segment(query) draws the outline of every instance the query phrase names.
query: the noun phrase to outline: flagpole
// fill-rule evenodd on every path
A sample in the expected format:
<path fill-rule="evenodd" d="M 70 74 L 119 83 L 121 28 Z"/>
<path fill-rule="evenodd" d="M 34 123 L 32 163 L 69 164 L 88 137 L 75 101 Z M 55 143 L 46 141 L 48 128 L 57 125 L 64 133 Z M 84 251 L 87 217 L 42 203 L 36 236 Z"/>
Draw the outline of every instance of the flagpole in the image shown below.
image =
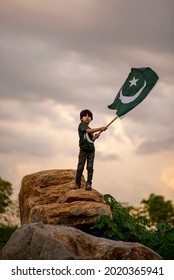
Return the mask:
<path fill-rule="evenodd" d="M 111 120 L 109 124 L 107 125 L 107 129 L 118 117 L 117 115 L 115 118 Z"/>
<path fill-rule="evenodd" d="M 106 126 L 107 128 L 118 118 L 117 114 L 116 117 L 109 122 Z M 96 138 L 94 134 L 93 140 L 95 141 Z M 99 135 L 103 132 L 101 131 L 97 134 Z"/>

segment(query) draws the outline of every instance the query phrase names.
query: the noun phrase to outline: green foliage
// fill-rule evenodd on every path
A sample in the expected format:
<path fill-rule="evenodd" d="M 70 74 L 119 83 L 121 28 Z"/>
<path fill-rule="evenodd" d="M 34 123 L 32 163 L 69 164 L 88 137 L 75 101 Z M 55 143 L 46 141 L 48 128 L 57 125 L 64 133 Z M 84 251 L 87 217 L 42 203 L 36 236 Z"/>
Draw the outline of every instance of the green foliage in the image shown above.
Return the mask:
<path fill-rule="evenodd" d="M 10 182 L 2 180 L 1 176 L 0 179 L 0 213 L 4 213 L 6 209 L 6 207 L 10 205 L 11 201 L 10 197 L 12 194 L 12 186 Z"/>
<path fill-rule="evenodd" d="M 14 231 L 18 228 L 17 227 L 13 227 L 3 226 L 4 227 L 0 227 L 0 251 L 9 239 Z"/>
<path fill-rule="evenodd" d="M 150 221 L 152 224 L 156 224 L 162 221 L 167 221 L 172 224 L 174 225 L 174 206 L 172 205 L 172 201 L 169 200 L 165 201 L 164 197 L 160 195 L 157 195 L 151 194 L 147 200 L 143 199 L 141 203 L 142 204 L 144 205 L 144 210 L 148 213 Z"/>
<path fill-rule="evenodd" d="M 163 221 L 156 224 L 156 227 L 150 228 L 151 223 L 149 219 L 145 214 L 145 211 L 141 211 L 140 216 L 136 215 L 133 216 L 129 213 L 132 207 L 124 207 L 111 196 L 108 194 L 104 196 L 106 203 L 110 206 L 112 213 L 112 219 L 105 215 L 101 216 L 98 222 L 95 226 L 91 228 L 91 234 L 98 236 L 107 238 L 115 240 L 120 240 L 130 242 L 139 242 L 152 249 L 160 255 L 165 259 L 174 259 L 174 228 L 172 224 L 167 221 Z"/>
<path fill-rule="evenodd" d="M 110 217 L 106 216 L 105 215 L 101 217 L 96 225 L 92 228 L 93 234 L 104 237 L 116 240 L 129 241 L 136 242 L 140 242 L 145 239 L 145 235 L 147 239 L 151 238 L 151 234 L 146 228 L 142 226 L 142 220 L 141 222 L 137 219 L 133 218 L 129 213 L 128 208 L 124 207 L 111 196 L 111 195 L 108 194 L 104 196 L 106 203 L 110 206 L 112 213 L 112 220 Z"/>
<path fill-rule="evenodd" d="M 153 238 L 145 245 L 151 248 L 164 258 L 162 259 L 170 260 L 174 260 L 174 228 L 170 223 L 166 222 L 161 222 L 156 225 L 156 228 L 153 232 Z"/>

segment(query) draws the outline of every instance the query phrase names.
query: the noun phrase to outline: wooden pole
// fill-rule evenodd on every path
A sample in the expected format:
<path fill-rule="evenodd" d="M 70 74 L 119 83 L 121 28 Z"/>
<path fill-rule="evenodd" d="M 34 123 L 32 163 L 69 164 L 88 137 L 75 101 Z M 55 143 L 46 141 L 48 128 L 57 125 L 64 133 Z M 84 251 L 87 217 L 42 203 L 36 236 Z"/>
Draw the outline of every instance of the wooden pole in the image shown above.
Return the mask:
<path fill-rule="evenodd" d="M 107 126 L 108 127 L 119 117 L 117 116 L 112 120 L 111 121 Z"/>
<path fill-rule="evenodd" d="M 119 117 L 117 116 L 109 122 L 106 126 L 107 128 Z M 96 138 L 94 134 L 93 140 L 95 141 Z M 103 132 L 101 131 L 98 133 L 97 134 L 99 135 Z"/>

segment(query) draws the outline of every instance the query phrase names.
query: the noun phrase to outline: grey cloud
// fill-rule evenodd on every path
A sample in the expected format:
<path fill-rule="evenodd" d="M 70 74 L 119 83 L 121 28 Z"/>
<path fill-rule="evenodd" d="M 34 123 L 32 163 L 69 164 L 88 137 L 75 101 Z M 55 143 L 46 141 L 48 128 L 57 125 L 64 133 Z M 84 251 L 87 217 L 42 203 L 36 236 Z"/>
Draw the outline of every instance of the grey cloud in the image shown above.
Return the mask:
<path fill-rule="evenodd" d="M 142 66 L 142 63 L 152 64 L 160 77 L 160 82 L 145 102 L 129 114 L 129 118 L 139 125 L 139 133 L 143 134 L 142 125 L 149 126 L 149 132 L 154 125 L 158 130 L 158 120 L 162 126 L 166 126 L 169 120 L 173 118 L 173 111 L 174 97 L 168 93 L 161 92 L 161 84 L 173 83 L 173 65 L 170 55 L 171 41 L 173 29 L 172 21 L 173 17 L 172 13 L 173 1 L 150 1 L 150 6 L 147 2 L 131 0 L 131 2 L 113 1 L 100 1 L 100 8 L 98 13 L 98 1 L 90 1 L 86 4 L 81 4 L 81 11 L 76 9 L 69 13 L 67 3 L 63 4 L 51 0 L 52 5 L 46 1 L 33 5 L 33 1 L 25 5 L 20 1 L 8 1 L 2 5 L 1 13 L 2 24 L 0 44 L 1 55 L 0 76 L 1 89 L 0 94 L 4 99 L 23 100 L 29 106 L 28 117 L 31 112 L 31 118 L 40 115 L 39 102 L 50 98 L 61 104 L 73 104 L 77 110 L 87 107 L 105 114 L 113 114 L 105 107 L 111 103 L 128 74 L 132 65 Z M 36 109 L 30 108 L 29 101 L 37 103 Z M 75 1 L 75 5 L 79 5 L 79 1 Z M 126 132 L 129 134 L 129 127 Z M 162 21 L 161 18 L 167 19 Z M 166 61 L 164 66 L 165 57 Z"/>
<path fill-rule="evenodd" d="M 49 98 L 65 104 L 73 104 L 79 108 L 85 104 L 95 104 L 97 109 L 103 108 L 107 102 L 106 92 L 114 97 L 114 91 L 119 89 L 131 66 L 145 66 L 141 63 L 152 64 L 163 78 L 172 80 L 174 67 L 171 63 L 172 42 L 171 41 L 173 29 L 172 20 L 172 12 L 173 2 L 168 0 L 164 2 L 157 0 L 150 1 L 150 6 L 147 2 L 134 0 L 130 2 L 116 1 L 91 1 L 85 2 L 75 0 L 73 4 L 73 12 L 69 3 L 65 1 L 64 6 L 61 2 L 53 1 L 46 1 L 38 2 L 36 6 L 33 1 L 25 4 L 21 1 L 7 1 L 2 4 L 1 15 L 2 24 L 0 49 L 1 53 L 0 79 L 1 87 L 0 95 L 6 98 L 11 98 L 37 101 Z M 99 108 L 98 104 L 101 95 L 103 102 Z M 167 63 L 161 67 L 159 64 L 161 60 Z M 83 71 L 87 66 L 89 70 L 85 75 Z M 74 61 L 70 55 L 75 54 Z M 91 75 L 93 70 L 97 75 Z M 81 8 L 75 10 L 75 6 Z M 167 19 L 161 22 L 161 18 Z M 51 68 L 52 64 L 56 67 Z"/>
<path fill-rule="evenodd" d="M 124 45 L 128 44 L 133 46 L 137 45 L 156 49 L 156 44 L 158 44 L 158 49 L 167 49 L 172 52 L 172 47 L 173 21 L 173 9 L 174 5 L 172 0 L 163 1 L 155 0 L 151 1 L 135 0 L 130 1 L 112 0 L 108 1 L 104 0 L 95 0 L 83 5 L 79 5 L 81 1 L 65 2 L 63 6 L 61 2 L 53 1 L 49 1 L 49 6 L 47 1 L 40 1 L 37 6 L 28 5 L 14 1 L 8 1 L 11 5 L 4 4 L 4 12 L 2 8 L 2 15 L 3 23 L 6 28 L 18 29 L 25 33 L 27 32 L 45 39 L 47 38 L 60 44 L 67 49 L 69 47 L 74 50 L 83 51 L 90 53 L 98 49 L 99 52 L 112 44 L 113 46 Z"/>
<path fill-rule="evenodd" d="M 166 52 L 173 53 L 173 13 L 174 3 L 170 0 L 165 1 L 154 0 L 145 2 L 141 0 L 123 1 L 118 0 L 102 1 L 90 1 L 89 5 L 84 5 L 79 8 L 79 1 L 73 1 L 73 11 L 70 3 L 66 6 L 66 0 L 62 11 L 62 3 L 55 1 L 50 1 L 48 6 L 47 0 L 41 5 L 33 7 L 29 5 L 18 5 L 16 2 L 16 7 L 10 8 L 10 4 L 2 13 L 3 25 L 5 32 L 12 30 L 12 34 L 16 31 L 22 34 L 27 34 L 29 38 L 36 38 L 48 43 L 56 48 L 64 49 L 66 51 L 72 51 L 80 53 L 94 60 L 102 56 L 105 60 L 110 62 L 117 61 L 117 53 L 122 49 L 145 49 L 155 53 L 160 51 L 160 53 Z"/>
<path fill-rule="evenodd" d="M 26 135 L 23 131 L 19 132 L 1 128 L 0 143 L 1 143 L 0 148 L 0 153 L 3 154 L 16 154 L 17 156 L 22 154 L 43 157 L 53 155 L 55 151 L 49 144 L 46 139 L 37 135 L 33 135 L 33 134 Z"/>
<path fill-rule="evenodd" d="M 165 152 L 169 151 L 173 152 L 174 148 L 174 137 L 173 135 L 168 137 L 161 136 L 161 138 L 159 139 L 149 139 L 145 141 L 144 141 L 140 144 L 136 150 L 137 154 L 142 155 L 154 154 L 160 152 Z"/>
<path fill-rule="evenodd" d="M 8 98 L 30 101 L 42 101 L 45 99 L 53 99 L 60 103 L 69 104 L 73 104 L 80 107 L 80 104 L 93 104 L 98 103 L 98 101 L 101 97 L 101 92 L 103 91 L 102 97 L 103 103 L 106 99 L 105 97 L 108 90 L 109 84 L 116 74 L 112 73 L 109 74 L 107 70 L 96 67 L 84 62 L 84 64 L 78 60 L 70 62 L 62 62 L 63 58 L 58 58 L 56 68 L 51 69 L 52 61 L 47 60 L 44 56 L 44 52 L 42 55 L 43 61 L 35 61 L 30 52 L 26 58 L 24 53 L 19 52 L 14 49 L 10 59 L 5 60 L 5 57 L 9 57 L 9 53 L 5 50 L 3 50 L 2 55 L 3 57 L 1 66 L 4 65 L 3 69 L 2 69 L 0 78 L 1 84 L 1 97 Z"/>
<path fill-rule="evenodd" d="M 120 156 L 118 154 L 112 153 L 108 153 L 106 154 L 98 151 L 97 154 L 97 159 L 103 161 L 103 160 L 106 161 L 108 160 L 109 161 L 121 160 Z"/>

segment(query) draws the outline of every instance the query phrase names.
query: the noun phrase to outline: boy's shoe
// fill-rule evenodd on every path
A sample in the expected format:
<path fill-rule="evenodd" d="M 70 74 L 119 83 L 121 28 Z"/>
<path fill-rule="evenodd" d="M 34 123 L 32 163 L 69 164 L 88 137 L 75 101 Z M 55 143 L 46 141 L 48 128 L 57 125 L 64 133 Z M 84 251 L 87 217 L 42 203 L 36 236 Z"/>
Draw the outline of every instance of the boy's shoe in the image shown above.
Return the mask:
<path fill-rule="evenodd" d="M 86 185 L 85 190 L 91 190 L 92 188 L 92 186 L 90 185 Z"/>
<path fill-rule="evenodd" d="M 76 185 L 73 189 L 80 189 L 80 186 Z"/>

